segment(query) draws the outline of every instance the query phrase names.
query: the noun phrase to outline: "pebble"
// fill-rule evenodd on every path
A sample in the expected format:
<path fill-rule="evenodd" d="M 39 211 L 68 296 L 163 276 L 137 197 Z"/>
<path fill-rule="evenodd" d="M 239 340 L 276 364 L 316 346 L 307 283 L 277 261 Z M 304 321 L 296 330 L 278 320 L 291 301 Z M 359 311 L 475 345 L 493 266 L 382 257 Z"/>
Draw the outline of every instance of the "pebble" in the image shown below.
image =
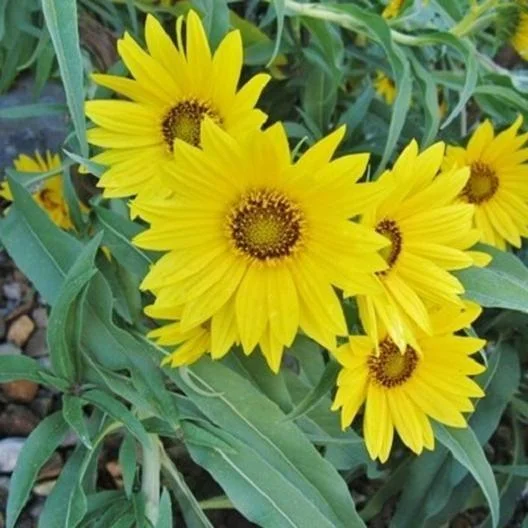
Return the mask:
<path fill-rule="evenodd" d="M 0 415 L 0 437 L 27 437 L 36 428 L 39 422 L 39 417 L 34 414 L 31 410 L 24 406 L 11 403 L 10 402 Z"/>
<path fill-rule="evenodd" d="M 40 308 L 35 308 L 32 313 L 32 317 L 38 328 L 46 328 L 48 323 L 48 317 L 47 310 L 43 307 L 38 307 Z"/>
<path fill-rule="evenodd" d="M 38 397 L 34 399 L 30 406 L 31 410 L 42 418 L 46 417 L 47 415 L 51 413 L 53 405 L 53 399 L 49 392 L 50 391 L 45 390 L 45 392 L 42 392 L 43 396 L 40 396 L 40 391 Z"/>
<path fill-rule="evenodd" d="M 54 452 L 50 458 L 44 465 L 41 469 L 38 475 L 37 480 L 47 480 L 57 478 L 63 466 L 63 461 L 61 456 L 58 452 Z"/>
<path fill-rule="evenodd" d="M 21 349 L 15 345 L 11 343 L 4 343 L 0 345 L 0 356 L 5 355 L 18 355 L 22 353 Z"/>
<path fill-rule="evenodd" d="M 22 298 L 22 293 L 21 284 L 17 282 L 10 282 L 4 284 L 2 288 L 4 296 L 8 299 L 18 301 Z"/>
<path fill-rule="evenodd" d="M 25 380 L 18 380 L 1 384 L 0 386 L 7 397 L 13 400 L 28 403 L 34 399 L 39 389 L 39 385 L 33 381 Z"/>
<path fill-rule="evenodd" d="M 28 340 L 35 327 L 35 323 L 26 315 L 22 315 L 13 322 L 9 328 L 7 335 L 7 340 L 10 342 L 22 347 Z"/>
<path fill-rule="evenodd" d="M 41 496 L 48 496 L 51 492 L 56 484 L 56 480 L 49 480 L 51 481 L 46 481 L 38 484 L 34 486 L 33 491 L 36 495 Z"/>
<path fill-rule="evenodd" d="M 46 330 L 43 328 L 38 328 L 32 335 L 28 341 L 24 350 L 26 355 L 36 358 L 43 357 L 48 355 L 48 351 L 46 339 Z"/>
<path fill-rule="evenodd" d="M 16 465 L 17 460 L 25 441 L 24 438 L 13 437 L 0 440 L 0 473 L 12 473 Z"/>

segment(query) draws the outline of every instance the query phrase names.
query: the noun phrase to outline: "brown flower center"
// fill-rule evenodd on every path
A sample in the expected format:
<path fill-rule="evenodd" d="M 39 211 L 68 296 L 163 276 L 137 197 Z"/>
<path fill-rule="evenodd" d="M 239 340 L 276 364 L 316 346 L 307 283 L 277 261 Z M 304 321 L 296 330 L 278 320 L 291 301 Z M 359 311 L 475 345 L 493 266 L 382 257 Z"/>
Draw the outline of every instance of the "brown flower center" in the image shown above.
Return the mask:
<path fill-rule="evenodd" d="M 375 231 L 389 239 L 390 245 L 380 250 L 380 253 L 387 263 L 390 270 L 396 262 L 402 250 L 402 237 L 400 229 L 395 221 L 388 219 L 384 219 L 375 226 Z M 380 275 L 386 274 L 388 270 L 377 273 Z"/>
<path fill-rule="evenodd" d="M 169 151 L 173 152 L 174 140 L 179 139 L 195 146 L 200 146 L 201 123 L 206 115 L 214 120 L 217 124 L 222 125 L 222 120 L 216 111 L 210 107 L 207 103 L 201 102 L 195 99 L 189 99 L 178 103 L 169 110 L 164 117 L 162 123 L 162 132 L 164 139 Z"/>
<path fill-rule="evenodd" d="M 470 177 L 461 194 L 469 203 L 479 204 L 488 200 L 496 193 L 499 185 L 499 180 L 493 168 L 486 164 L 481 162 L 474 162 L 471 166 L 471 172 Z"/>
<path fill-rule="evenodd" d="M 302 243 L 302 237 L 305 224 L 304 215 L 297 204 L 279 192 L 274 190 L 265 189 L 247 192 L 233 207 L 227 217 L 227 232 L 235 248 L 247 256 L 265 261 L 287 257 L 297 251 Z"/>
<path fill-rule="evenodd" d="M 371 379 L 380 385 L 389 388 L 401 385 L 407 381 L 412 375 L 417 365 L 419 359 L 417 354 L 409 345 L 403 354 L 390 338 L 385 338 L 379 345 L 379 356 L 371 355 L 368 360 L 368 366 Z"/>

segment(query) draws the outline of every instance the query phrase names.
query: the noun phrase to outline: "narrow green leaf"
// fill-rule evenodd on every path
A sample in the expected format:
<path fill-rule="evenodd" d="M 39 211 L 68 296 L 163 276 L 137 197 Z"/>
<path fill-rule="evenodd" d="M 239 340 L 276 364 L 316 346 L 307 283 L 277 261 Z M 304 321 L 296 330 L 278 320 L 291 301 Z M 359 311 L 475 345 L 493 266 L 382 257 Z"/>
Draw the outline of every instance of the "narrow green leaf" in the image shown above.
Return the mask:
<path fill-rule="evenodd" d="M 87 392 L 83 393 L 82 398 L 88 402 L 96 406 L 122 424 L 127 429 L 144 445 L 149 446 L 149 438 L 140 421 L 121 403 L 108 394 L 97 389 L 94 389 Z"/>
<path fill-rule="evenodd" d="M 144 230 L 143 227 L 128 219 L 114 212 L 97 205 L 94 209 L 96 216 L 96 229 L 103 231 L 103 241 L 104 245 L 108 246 L 112 254 L 124 267 L 141 278 L 145 276 L 149 268 L 153 263 L 153 256 L 141 250 L 131 243 L 131 240 L 138 234 Z"/>
<path fill-rule="evenodd" d="M 334 361 L 329 361 L 318 383 L 293 410 L 293 411 L 286 416 L 285 420 L 294 420 L 308 413 L 321 402 L 321 401 L 335 385 L 338 373 L 340 370 L 340 365 Z"/>
<path fill-rule="evenodd" d="M 62 469 L 58 479 L 51 493 L 45 502 L 44 509 L 39 517 L 38 524 L 38 528 L 75 528 L 84 516 L 87 510 L 87 500 L 79 485 L 78 479 L 82 464 L 87 452 L 86 448 L 80 444 L 69 457 L 65 465 Z"/>
<path fill-rule="evenodd" d="M 528 467 L 527 463 L 522 465 L 493 465 L 492 467 L 494 471 L 500 473 L 528 478 Z"/>
<path fill-rule="evenodd" d="M 63 394 L 63 406 L 62 410 L 63 416 L 66 421 L 79 437 L 82 442 L 88 449 L 92 449 L 91 441 L 83 410 L 84 403 L 80 398 L 67 394 Z"/>
<path fill-rule="evenodd" d="M 17 380 L 29 380 L 39 383 L 43 381 L 39 374 L 41 367 L 37 361 L 24 355 L 12 355 L 0 355 L 0 383 L 4 383 Z"/>
<path fill-rule="evenodd" d="M 64 105 L 56 103 L 39 103 L 33 104 L 0 108 L 0 118 L 5 119 L 17 119 L 32 118 L 51 115 L 62 115 L 66 113 L 67 107 Z"/>
<path fill-rule="evenodd" d="M 137 466 L 136 443 L 132 435 L 126 434 L 124 437 L 119 450 L 119 463 L 122 469 L 123 475 L 123 484 L 127 497 L 131 497 Z"/>
<path fill-rule="evenodd" d="M 83 322 L 75 318 L 77 301 L 81 293 L 97 271 L 94 264 L 94 258 L 103 236 L 98 235 L 89 242 L 82 250 L 77 259 L 67 273 L 51 311 L 49 320 L 47 336 L 51 361 L 54 370 L 57 375 L 73 381 L 77 379 L 80 362 L 80 352 L 77 348 L 75 340 L 76 333 L 75 328 Z"/>
<path fill-rule="evenodd" d="M 501 251 L 488 246 L 482 246 L 486 252 L 492 254 L 493 260 L 487 267 L 481 268 L 474 267 L 455 273 L 465 287 L 465 297 L 476 302 L 485 307 L 507 308 L 528 313 L 528 270 L 520 260 L 511 253 Z"/>
<path fill-rule="evenodd" d="M 17 465 L 11 479 L 10 487 L 6 512 L 7 517 L 6 522 L 7 528 L 13 528 L 22 509 L 27 500 L 40 469 L 61 443 L 68 432 L 69 426 L 64 420 L 60 412 L 56 412 L 43 420 L 31 434 L 26 441 L 19 456 Z"/>
<path fill-rule="evenodd" d="M 480 486 L 489 506 L 493 521 L 493 526 L 497 527 L 499 518 L 499 499 L 497 485 L 490 465 L 486 458 L 477 438 L 474 433 L 470 428 L 464 429 L 458 429 L 448 428 L 438 424 L 434 424 L 435 436 L 441 443 L 445 445 L 457 460 L 468 469 Z"/>
<path fill-rule="evenodd" d="M 173 522 L 172 507 L 171 503 L 170 496 L 167 489 L 163 487 L 159 508 L 159 515 L 157 523 L 155 528 L 173 528 Z"/>
<path fill-rule="evenodd" d="M 59 2 L 52 0 L 42 0 L 42 9 L 48 30 L 50 34 L 58 61 L 67 101 L 70 111 L 79 143 L 82 156 L 88 156 L 88 147 L 86 139 L 86 132 L 84 112 L 83 61 L 80 49 L 77 18 L 77 0 L 63 0 Z"/>
<path fill-rule="evenodd" d="M 277 30 L 275 43 L 273 51 L 270 58 L 267 63 L 266 68 L 270 66 L 276 58 L 279 51 L 283 31 L 284 27 L 285 7 L 285 0 L 271 0 L 274 7 L 277 19 Z"/>

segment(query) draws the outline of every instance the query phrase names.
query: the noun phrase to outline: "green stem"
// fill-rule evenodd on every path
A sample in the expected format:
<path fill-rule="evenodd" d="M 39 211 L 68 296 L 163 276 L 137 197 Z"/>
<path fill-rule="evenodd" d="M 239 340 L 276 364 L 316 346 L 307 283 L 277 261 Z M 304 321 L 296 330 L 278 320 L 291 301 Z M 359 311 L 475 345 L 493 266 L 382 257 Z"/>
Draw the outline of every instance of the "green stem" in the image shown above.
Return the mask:
<path fill-rule="evenodd" d="M 161 468 L 160 453 L 160 446 L 158 436 L 154 434 L 149 435 L 149 445 L 143 446 L 142 467 L 142 481 L 141 488 L 145 498 L 145 513 L 152 526 L 156 526 L 159 514 L 160 486 L 160 472 Z"/>
<path fill-rule="evenodd" d="M 470 9 L 463 19 L 450 30 L 450 33 L 460 38 L 462 38 L 471 34 L 481 28 L 482 24 L 479 19 L 489 11 L 495 8 L 499 0 L 486 0 L 481 4 L 479 4 Z M 487 21 L 491 19 L 488 16 Z"/>
<path fill-rule="evenodd" d="M 233 509 L 235 508 L 231 500 L 226 496 L 219 496 L 208 499 L 199 502 L 199 504 L 203 510 L 214 509 Z"/>

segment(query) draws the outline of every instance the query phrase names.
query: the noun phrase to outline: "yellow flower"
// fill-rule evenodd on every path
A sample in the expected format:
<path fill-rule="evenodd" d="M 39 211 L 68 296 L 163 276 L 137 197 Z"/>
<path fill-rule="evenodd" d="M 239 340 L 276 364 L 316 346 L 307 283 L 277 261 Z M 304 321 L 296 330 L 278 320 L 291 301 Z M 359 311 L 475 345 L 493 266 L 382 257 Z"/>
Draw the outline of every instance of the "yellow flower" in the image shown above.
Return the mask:
<path fill-rule="evenodd" d="M 258 345 L 273 371 L 278 372 L 284 347 L 290 346 L 299 328 L 326 347 L 335 347 L 335 336 L 348 334 L 343 311 L 333 286 L 361 293 L 374 292 L 378 286 L 373 273 L 387 267 L 377 252 L 387 241 L 371 229 L 348 220 L 368 209 L 381 195 L 378 183 L 354 183 L 362 176 L 368 161 L 368 154 L 349 155 L 330 161 L 344 133 L 343 127 L 315 144 L 293 165 L 284 127 L 279 123 L 262 132 L 256 131 L 243 141 L 232 138 L 210 119 L 206 119 L 202 128 L 202 150 L 177 139 L 175 143 L 175 162 L 168 167 L 166 184 L 172 186 L 174 198 L 140 203 L 138 209 L 151 228 L 137 237 L 134 242 L 141 247 L 168 252 L 153 266 L 141 286 L 155 293 L 156 301 L 149 311 L 151 317 L 179 321 L 178 332 L 186 332 L 204 324 L 211 330 L 211 357 L 220 359 L 238 339 L 247 355 Z M 173 365 L 187 363 L 175 351 Z M 154 337 L 166 337 L 165 330 L 157 330 Z"/>
<path fill-rule="evenodd" d="M 480 311 L 480 307 L 468 303 L 467 309 L 449 313 L 444 310 L 432 315 L 432 323 L 444 332 L 433 336 L 420 335 L 419 340 L 420 352 L 409 346 L 403 354 L 388 336 L 376 344 L 371 338 L 363 336 L 351 336 L 348 343 L 340 347 L 334 354 L 343 368 L 338 376 L 337 384 L 338 388 L 332 410 L 341 409 L 341 421 L 343 429 L 351 424 L 364 402 L 363 434 L 370 457 L 385 462 L 389 457 L 395 429 L 405 445 L 418 455 L 425 449 L 434 449 L 434 437 L 429 418 L 452 427 L 466 428 L 467 424 L 462 413 L 475 410 L 470 398 L 478 398 L 484 395 L 482 388 L 468 377 L 485 371 L 484 366 L 469 357 L 485 346 L 485 341 L 477 338 L 453 335 L 454 331 L 470 324 Z"/>
<path fill-rule="evenodd" d="M 259 74 L 251 78 L 241 89 L 237 91 L 242 65 L 242 43 L 239 31 L 232 31 L 226 36 L 212 56 L 201 21 L 195 12 L 191 11 L 187 15 L 185 48 L 182 41 L 182 18 L 178 19 L 177 48 L 152 14 L 147 16 L 145 34 L 148 50 L 147 54 L 127 33 L 118 43 L 118 53 L 136 80 L 109 75 L 93 75 L 94 80 L 99 84 L 122 94 L 131 100 L 99 100 L 86 102 L 86 113 L 97 126 L 87 132 L 90 143 L 107 149 L 92 160 L 110 167 L 99 181 L 99 186 L 104 187 L 106 197 L 120 197 L 140 194 L 144 196 L 166 194 L 159 177 L 163 166 L 173 158 L 174 139 L 179 139 L 196 146 L 200 145 L 200 129 L 203 118 L 207 116 L 232 135 L 242 136 L 263 124 L 267 115 L 254 107 L 269 78 L 267 74 Z"/>
<path fill-rule="evenodd" d="M 508 11 L 510 17 L 509 21 L 510 25 L 513 21 L 512 33 L 510 39 L 511 44 L 523 59 L 528 60 L 528 6 L 526 7 L 519 5 L 515 12 L 511 13 Z"/>
<path fill-rule="evenodd" d="M 33 196 L 37 204 L 46 211 L 51 220 L 58 226 L 66 230 L 72 229 L 73 225 L 69 213 L 68 206 L 65 200 L 62 174 L 58 174 L 45 179 L 40 182 L 35 189 L 31 190 Z M 35 173 L 48 172 L 61 166 L 61 161 L 59 156 L 46 151 L 45 158 L 36 150 L 34 159 L 22 153 L 14 162 L 15 169 L 20 172 Z M 13 197 L 8 183 L 5 182 L 0 185 L 0 196 L 8 201 L 12 201 Z"/>
<path fill-rule="evenodd" d="M 394 18 L 394 17 L 398 16 L 401 10 L 405 0 L 390 0 L 382 13 L 382 17 L 386 19 Z"/>
<path fill-rule="evenodd" d="M 448 146 L 444 167 L 449 168 L 455 166 L 470 166 L 471 177 L 459 196 L 462 201 L 474 204 L 475 210 L 475 224 L 481 233 L 481 241 L 501 249 L 506 249 L 506 242 L 516 247 L 521 247 L 521 237 L 528 237 L 528 150 L 526 146 L 528 134 L 518 134 L 523 118 L 519 116 L 511 127 L 495 136 L 492 124 L 487 120 L 477 128 L 465 148 Z"/>
<path fill-rule="evenodd" d="M 374 87 L 377 93 L 385 100 L 388 105 L 392 105 L 396 97 L 397 93 L 395 82 L 387 76 L 382 72 L 378 71 L 374 80 Z"/>
<path fill-rule="evenodd" d="M 480 233 L 472 227 L 474 206 L 457 201 L 457 197 L 468 181 L 469 172 L 465 167 L 436 175 L 444 157 L 444 143 L 437 143 L 419 154 L 416 142 L 412 141 L 402 153 L 391 170 L 385 172 L 378 180 L 388 191 L 377 207 L 373 207 L 363 216 L 362 223 L 387 237 L 392 244 L 382 252 L 390 269 L 377 274 L 382 289 L 381 293 L 358 297 L 359 312 L 364 329 L 377 342 L 386 332 L 402 351 L 408 343 L 415 348 L 420 348 L 415 338 L 416 327 L 428 334 L 432 332 L 429 314 L 429 305 L 450 303 L 456 305 L 461 303 L 459 297 L 464 291 L 462 284 L 450 271 L 469 267 L 476 263 L 483 265 L 489 261 L 489 255 L 464 250 L 478 242 Z"/>

